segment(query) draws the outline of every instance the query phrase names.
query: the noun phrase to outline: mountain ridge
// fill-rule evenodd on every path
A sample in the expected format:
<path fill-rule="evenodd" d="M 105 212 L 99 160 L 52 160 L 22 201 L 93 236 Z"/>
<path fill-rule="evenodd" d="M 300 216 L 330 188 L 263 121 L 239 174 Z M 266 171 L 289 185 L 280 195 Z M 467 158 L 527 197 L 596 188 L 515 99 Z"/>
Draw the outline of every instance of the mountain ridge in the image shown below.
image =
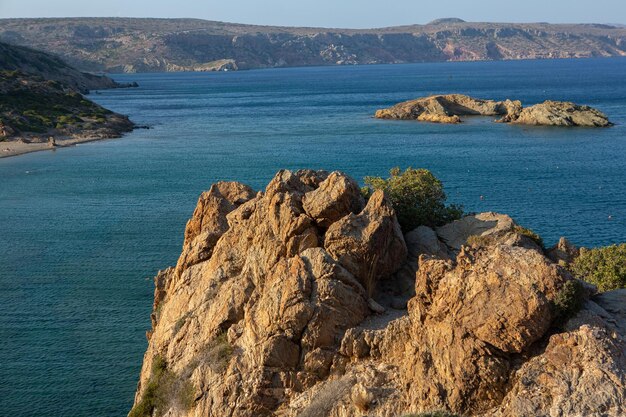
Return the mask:
<path fill-rule="evenodd" d="M 626 28 L 604 24 L 490 23 L 465 22 L 455 18 L 438 19 L 425 25 L 410 25 L 370 29 L 261 26 L 193 19 L 133 18 L 46 18 L 42 19 L 0 19 L 0 40 L 47 51 L 58 55 L 80 69 L 89 71 L 126 72 L 197 71 L 303 66 L 493 60 L 604 57 L 626 56 Z M 227 60 L 227 66 L 212 64 Z"/>

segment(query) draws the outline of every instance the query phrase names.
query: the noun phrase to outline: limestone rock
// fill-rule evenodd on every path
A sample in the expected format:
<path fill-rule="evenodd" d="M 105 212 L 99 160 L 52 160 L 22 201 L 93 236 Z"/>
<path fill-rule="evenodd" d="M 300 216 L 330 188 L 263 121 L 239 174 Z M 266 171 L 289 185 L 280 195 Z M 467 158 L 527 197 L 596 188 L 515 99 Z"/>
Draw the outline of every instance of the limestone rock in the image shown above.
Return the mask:
<path fill-rule="evenodd" d="M 512 218 L 507 215 L 490 212 L 468 216 L 436 229 L 437 236 L 449 247 L 457 251 L 465 244 L 470 236 L 478 236 L 487 237 L 509 232 L 513 230 L 515 223 Z"/>
<path fill-rule="evenodd" d="M 388 109 L 378 110 L 375 115 L 375 118 L 390 119 L 416 120 L 443 123 L 461 123 L 460 116 L 475 115 L 491 116 L 507 114 L 521 108 L 521 103 L 508 100 L 504 102 L 500 102 L 489 100 L 476 99 L 465 95 L 457 94 L 452 94 L 448 95 L 437 95 L 404 102 L 396 105 Z"/>
<path fill-rule="evenodd" d="M 462 122 L 461 116 L 479 115 L 484 116 L 502 116 L 495 122 L 528 125 L 605 127 L 612 125 L 604 114 L 589 106 L 582 106 L 569 102 L 549 101 L 524 108 L 521 102 L 509 100 L 499 101 L 478 99 L 459 94 L 450 94 L 448 95 L 436 95 L 403 102 L 386 109 L 376 110 L 375 118 L 386 119 L 417 120 L 429 122 L 455 124 Z"/>
<path fill-rule="evenodd" d="M 180 270 L 169 268 L 156 275 L 152 324 L 135 400 L 135 404 L 164 394 L 150 371 L 154 363 L 165 364 L 167 395 L 146 406 L 149 413 L 174 417 L 208 416 L 257 417 L 333 417 L 396 416 L 442 408 L 470 417 L 541 416 L 581 415 L 616 417 L 624 415 L 626 290 L 596 295 L 585 301 L 583 310 L 562 326 L 553 322 L 553 304 L 572 275 L 534 248 L 523 247 L 510 217 L 488 212 L 436 230 L 420 227 L 403 238 L 392 208 L 382 192 L 375 192 L 362 210 L 355 213 L 362 203 L 351 179 L 342 174 L 303 170 L 279 172 L 258 195 L 239 183 L 217 183 L 200 201 L 187 227 L 186 244 L 200 240 L 202 252 L 185 247 L 193 261 Z M 472 232 L 494 237 L 488 244 L 467 246 L 461 242 Z M 179 397 L 183 391 L 194 398 L 184 406 Z M 208 231 L 216 236 L 208 246 L 202 234 Z M 455 260 L 444 242 L 459 249 Z M 413 285 L 410 296 L 397 285 Z M 419 269 L 410 265 L 419 255 Z"/>
<path fill-rule="evenodd" d="M 401 266 L 407 255 L 407 251 L 401 230 L 390 202 L 385 196 L 383 191 L 377 190 L 370 198 L 365 208 L 358 214 L 349 214 L 331 225 L 325 236 L 324 246 L 328 252 L 366 287 L 370 286 L 369 282 L 388 278 Z"/>
<path fill-rule="evenodd" d="M 626 321 L 626 311 L 624 305 L 626 292 L 623 290 L 614 292 L 607 299 L 616 298 L 621 304 L 617 310 L 608 313 L 600 308 L 589 306 L 571 321 L 579 321 L 570 331 L 554 335 L 550 339 L 544 352 L 525 363 L 515 374 L 515 384 L 498 407 L 486 415 L 495 417 L 516 416 L 524 417 L 581 416 L 620 416 L 626 414 L 626 333 L 623 325 Z M 622 327 L 616 332 L 607 320 L 614 323 L 621 323 Z M 608 304 L 615 305 L 612 300 Z"/>
<path fill-rule="evenodd" d="M 360 193 L 360 188 L 356 182 L 344 174 L 337 172 L 333 172 L 320 184 L 318 188 L 304 195 L 302 202 L 305 212 L 317 222 L 321 227 L 326 227 L 350 213 L 358 213 L 363 209 L 364 203 Z"/>
<path fill-rule="evenodd" d="M 210 258 L 213 248 L 217 241 L 228 228 L 226 215 L 243 203 L 253 198 L 256 194 L 250 187 L 236 182 L 220 182 L 215 184 L 206 192 L 201 195 L 192 217 L 187 223 L 182 253 L 178 261 L 176 270 L 179 275 L 190 266 Z"/>
<path fill-rule="evenodd" d="M 511 123 L 518 124 L 552 126 L 573 126 L 596 127 L 606 127 L 611 125 L 606 115 L 591 107 L 578 105 L 570 102 L 560 102 L 547 100 L 543 103 L 525 108 L 520 112 L 519 116 L 511 120 Z"/>
<path fill-rule="evenodd" d="M 547 250 L 546 254 L 553 262 L 557 263 L 561 262 L 567 265 L 571 263 L 578 257 L 580 253 L 580 249 L 570 243 L 565 237 L 561 237 L 558 242 L 555 246 Z"/>
<path fill-rule="evenodd" d="M 416 280 L 416 297 L 409 302 L 409 315 L 412 324 L 411 347 L 410 351 L 414 361 L 406 366 L 404 378 L 411 386 L 407 393 L 410 404 L 427 408 L 449 408 L 457 412 L 479 412 L 499 403 L 506 393 L 506 384 L 511 366 L 511 356 L 524 351 L 545 334 L 551 323 L 551 303 L 568 277 L 555 265 L 534 250 L 503 245 L 460 253 L 455 264 L 442 260 L 431 260 L 422 256 Z"/>
<path fill-rule="evenodd" d="M 450 259 L 450 254 L 445 244 L 439 240 L 437 233 L 432 229 L 426 226 L 419 226 L 419 227 L 405 235 L 405 239 L 408 250 L 409 257 L 414 258 L 416 261 L 422 255 L 428 255 L 444 259 Z"/>
<path fill-rule="evenodd" d="M 336 255 L 339 246 L 345 250 L 340 260 L 358 256 L 378 260 L 382 267 L 375 278 L 391 272 L 406 257 L 406 248 L 393 210 L 382 193 L 376 194 L 357 216 L 350 211 L 363 205 L 354 181 L 343 174 L 304 170 L 295 172 L 280 170 L 262 193 L 254 194 L 250 188 L 238 183 L 217 183 L 201 197 L 186 230 L 185 245 L 177 270 L 168 269 L 156 278 L 153 324 L 136 398 L 139 403 L 151 379 L 151 367 L 156 357 L 161 357 L 172 375 L 191 384 L 199 394 L 193 408 L 199 415 L 270 416 L 281 404 L 326 378 L 337 360 L 341 339 L 346 330 L 359 325 L 370 313 L 371 300 L 358 277 L 329 254 L 331 247 Z M 311 212 L 329 220 L 347 210 L 342 219 L 335 221 L 327 231 L 305 211 L 303 199 Z M 332 231 L 335 226 L 350 233 L 340 246 Z M 185 412 L 172 406 L 159 412 L 183 416 Z M 331 245 L 324 249 L 321 237 L 325 233 Z"/>

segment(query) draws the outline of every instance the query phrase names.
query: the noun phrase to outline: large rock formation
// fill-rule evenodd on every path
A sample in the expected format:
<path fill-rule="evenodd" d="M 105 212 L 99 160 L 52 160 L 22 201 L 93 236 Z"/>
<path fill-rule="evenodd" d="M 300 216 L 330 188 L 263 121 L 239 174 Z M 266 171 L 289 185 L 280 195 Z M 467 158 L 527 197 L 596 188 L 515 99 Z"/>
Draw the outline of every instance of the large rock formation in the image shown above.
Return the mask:
<path fill-rule="evenodd" d="M 193 416 L 393 416 L 442 408 L 468 416 L 621 416 L 626 410 L 626 312 L 623 307 L 626 291 L 607 293 L 587 299 L 583 309 L 566 323 L 559 305 L 575 281 L 565 269 L 549 260 L 538 245 L 527 242 L 511 218 L 493 213 L 470 216 L 436 231 L 422 226 L 403 237 L 391 205 L 382 192 L 376 192 L 364 203 L 353 180 L 343 174 L 318 171 L 279 172 L 258 195 L 239 183 L 218 183 L 202 196 L 186 230 L 183 252 L 176 268 L 161 271 L 157 277 L 151 329 L 132 415 Z"/>
<path fill-rule="evenodd" d="M 476 99 L 465 95 L 457 94 L 452 94 L 448 95 L 437 95 L 404 102 L 387 109 L 378 110 L 375 115 L 376 118 L 389 119 L 415 120 L 442 123 L 461 123 L 461 116 L 475 115 L 488 116 L 503 116 L 512 113 L 517 112 L 521 110 L 521 102 L 507 100 L 503 102 L 498 102 L 491 100 Z"/>
<path fill-rule="evenodd" d="M 548 101 L 525 108 L 524 109 L 520 101 L 498 101 L 478 99 L 458 94 L 438 95 L 403 102 L 386 109 L 376 110 L 375 118 L 387 119 L 414 120 L 428 122 L 454 124 L 462 122 L 461 116 L 501 116 L 496 122 L 527 125 L 560 126 L 605 127 L 611 125 L 606 115 L 595 109 L 588 106 L 582 106 L 567 102 Z"/>
<path fill-rule="evenodd" d="M 571 126 L 594 127 L 605 127 L 611 125 L 606 115 L 599 111 L 589 106 L 582 106 L 569 102 L 548 101 L 525 108 L 515 117 L 511 118 L 510 123 L 516 124 L 554 126 Z"/>

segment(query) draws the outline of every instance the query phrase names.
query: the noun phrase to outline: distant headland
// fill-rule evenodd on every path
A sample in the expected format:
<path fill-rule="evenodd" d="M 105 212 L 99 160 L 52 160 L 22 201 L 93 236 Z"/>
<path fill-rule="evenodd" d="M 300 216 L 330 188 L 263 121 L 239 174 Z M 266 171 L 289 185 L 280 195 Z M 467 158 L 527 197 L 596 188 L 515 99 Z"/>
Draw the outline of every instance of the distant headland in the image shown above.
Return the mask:
<path fill-rule="evenodd" d="M 44 19 L 0 19 L 0 41 L 27 46 L 56 54 L 82 71 L 101 71 L 115 73 L 189 71 L 221 71 L 243 69 L 305 66 L 495 60 L 607 57 L 626 57 L 626 27 L 619 25 L 595 24 L 499 23 L 466 22 L 457 18 L 438 19 L 426 24 L 369 29 L 352 29 L 260 26 L 191 19 L 105 18 L 50 18 Z"/>

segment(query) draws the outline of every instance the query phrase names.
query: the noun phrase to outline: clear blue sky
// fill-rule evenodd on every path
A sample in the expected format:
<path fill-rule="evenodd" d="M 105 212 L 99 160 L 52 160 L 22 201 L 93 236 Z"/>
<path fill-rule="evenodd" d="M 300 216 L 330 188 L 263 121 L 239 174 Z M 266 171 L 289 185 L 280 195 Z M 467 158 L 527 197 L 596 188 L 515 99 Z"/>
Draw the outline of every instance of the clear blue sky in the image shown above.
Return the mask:
<path fill-rule="evenodd" d="M 626 23 L 626 0 L 531 0 L 513 1 L 491 0 L 289 0 L 179 0 L 173 1 L 135 0 L 0 0 L 0 17 L 54 17 L 87 16 L 162 17 L 191 17 L 232 22 L 273 25 L 308 26 L 359 28 L 378 27 L 426 22 L 443 17 L 458 17 L 468 21 L 531 22 L 544 21 L 554 23 Z"/>

